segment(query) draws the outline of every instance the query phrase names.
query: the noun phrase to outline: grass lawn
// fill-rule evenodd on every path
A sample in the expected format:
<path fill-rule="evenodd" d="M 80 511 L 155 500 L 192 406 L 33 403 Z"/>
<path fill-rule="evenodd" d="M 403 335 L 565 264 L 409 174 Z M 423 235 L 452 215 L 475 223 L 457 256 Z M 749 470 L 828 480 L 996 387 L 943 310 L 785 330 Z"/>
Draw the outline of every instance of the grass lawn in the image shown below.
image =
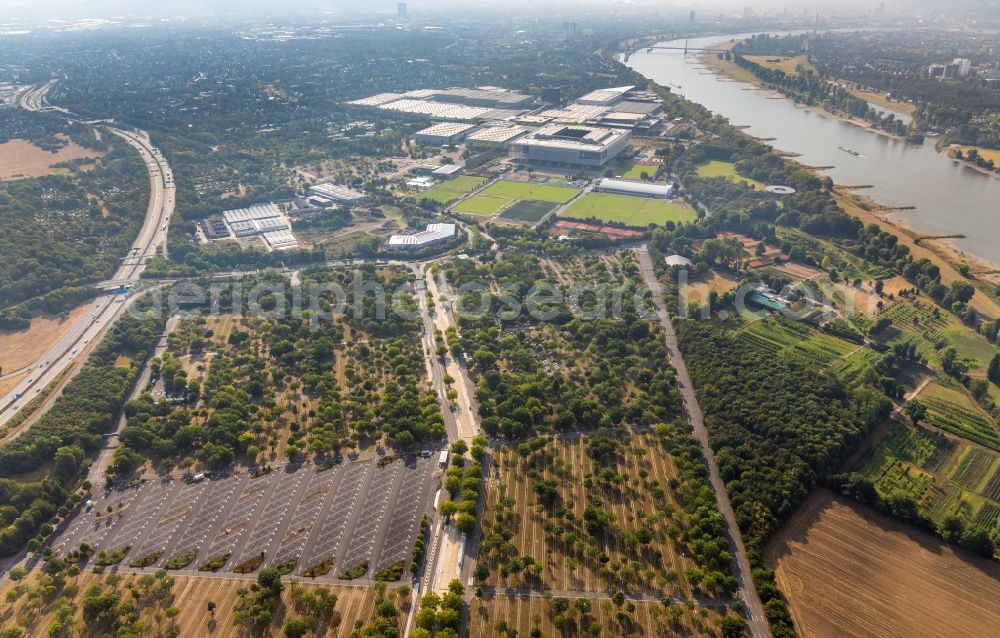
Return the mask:
<path fill-rule="evenodd" d="M 783 71 L 787 75 L 798 76 L 797 68 L 800 64 L 808 71 L 810 70 L 815 72 L 815 68 L 809 61 L 807 56 L 801 55 L 792 57 L 776 55 L 752 55 L 750 56 L 745 56 L 746 59 L 759 65 L 769 69 Z"/>
<path fill-rule="evenodd" d="M 654 176 L 659 167 L 655 165 L 637 163 L 633 163 L 627 170 L 622 173 L 622 177 L 626 179 L 637 180 L 641 179 L 644 172 L 651 178 Z"/>
<path fill-rule="evenodd" d="M 529 182 L 518 182 L 507 180 L 502 180 L 485 189 L 482 194 L 487 196 L 510 199 L 543 201 L 562 204 L 568 202 L 579 193 L 579 189 L 561 186 L 542 185 Z"/>
<path fill-rule="evenodd" d="M 995 165 L 1000 165 L 1000 150 L 988 149 L 983 147 L 963 146 L 957 146 L 962 150 L 964 155 L 967 155 L 969 151 L 975 149 L 981 157 L 982 157 L 986 160 L 993 160 Z"/>
<path fill-rule="evenodd" d="M 765 185 L 758 181 L 741 176 L 736 170 L 735 163 L 716 160 L 712 160 L 704 164 L 699 165 L 697 169 L 697 176 L 705 178 L 723 177 L 733 181 L 742 182 L 753 187 L 756 190 L 762 190 Z"/>
<path fill-rule="evenodd" d="M 485 182 L 484 178 L 469 176 L 459 176 L 441 183 L 426 191 L 416 193 L 413 197 L 418 201 L 426 199 L 442 204 L 446 204 L 473 190 Z"/>
<path fill-rule="evenodd" d="M 589 193 L 569 207 L 562 215 L 566 217 L 581 219 L 595 218 L 605 222 L 618 222 L 637 227 L 645 227 L 651 224 L 661 225 L 668 221 L 678 222 L 693 222 L 698 218 L 695 211 L 688 203 L 678 200 L 652 199 L 607 193 Z"/>
<path fill-rule="evenodd" d="M 496 214 L 512 201 L 506 198 L 487 196 L 478 194 L 464 200 L 453 207 L 453 211 L 459 213 L 481 216 L 488 216 Z"/>
<path fill-rule="evenodd" d="M 556 206 L 552 202 L 536 201 L 527 200 L 518 202 L 506 210 L 501 217 L 507 219 L 529 222 L 536 222 L 540 220 Z"/>

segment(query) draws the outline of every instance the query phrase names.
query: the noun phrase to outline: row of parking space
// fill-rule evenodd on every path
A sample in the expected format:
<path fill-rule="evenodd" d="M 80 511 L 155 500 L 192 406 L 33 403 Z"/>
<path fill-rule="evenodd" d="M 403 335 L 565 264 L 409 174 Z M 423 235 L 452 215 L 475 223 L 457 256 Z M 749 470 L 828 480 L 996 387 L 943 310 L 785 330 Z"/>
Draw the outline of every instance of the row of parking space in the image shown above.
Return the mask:
<path fill-rule="evenodd" d="M 80 514 L 55 540 L 54 549 L 64 555 L 85 541 L 96 551 L 113 551 L 130 546 L 127 560 L 156 557 L 153 567 L 162 566 L 178 556 L 196 556 L 183 565 L 192 570 L 208 562 L 222 562 L 221 569 L 231 570 L 242 564 L 284 565 L 294 563 L 294 573 L 301 574 L 313 566 L 324 564 L 330 577 L 362 564 L 369 564 L 370 574 L 409 557 L 418 522 L 429 506 L 430 483 L 436 467 L 432 460 L 412 456 L 408 461 L 397 460 L 380 465 L 376 459 L 341 463 L 329 469 L 279 469 L 257 477 L 239 473 L 188 484 L 177 480 L 155 478 L 136 488 L 106 493 L 94 507 Z"/>

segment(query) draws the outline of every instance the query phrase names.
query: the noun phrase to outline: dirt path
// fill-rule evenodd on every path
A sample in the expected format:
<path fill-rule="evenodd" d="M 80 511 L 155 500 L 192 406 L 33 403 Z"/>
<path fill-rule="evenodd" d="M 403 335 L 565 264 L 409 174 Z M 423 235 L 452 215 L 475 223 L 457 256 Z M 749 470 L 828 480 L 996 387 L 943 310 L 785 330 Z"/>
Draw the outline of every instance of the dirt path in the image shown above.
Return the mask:
<path fill-rule="evenodd" d="M 731 553 L 734 558 L 733 567 L 734 575 L 740 585 L 740 592 L 746 608 L 752 634 L 756 638 L 770 638 L 771 634 L 764 612 L 763 605 L 753 582 L 751 568 L 725 485 L 716 464 L 701 410 L 695 394 L 661 290 L 661 285 L 656 277 L 652 262 L 646 246 L 642 245 L 637 250 L 641 274 L 652 294 L 652 298 L 665 332 L 665 338 L 670 360 L 677 373 L 677 382 L 694 436 L 698 439 L 709 470 L 709 481 L 716 496 L 719 510 L 725 522 Z"/>

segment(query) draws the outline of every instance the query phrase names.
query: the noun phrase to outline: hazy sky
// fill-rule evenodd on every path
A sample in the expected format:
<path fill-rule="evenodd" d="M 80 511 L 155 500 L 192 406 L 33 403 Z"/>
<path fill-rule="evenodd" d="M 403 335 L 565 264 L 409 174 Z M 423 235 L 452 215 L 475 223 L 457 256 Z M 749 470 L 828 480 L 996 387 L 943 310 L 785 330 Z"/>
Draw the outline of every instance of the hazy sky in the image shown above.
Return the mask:
<path fill-rule="evenodd" d="M 168 0 L 164 3 L 147 0 L 0 0 L 0 21 L 30 17 L 53 18 L 106 17 L 116 15 L 148 16 L 271 15 L 330 11 L 345 15 L 395 13 L 396 0 L 368 0 L 360 3 L 356 0 Z M 846 9 L 871 9 L 881 0 L 407 0 L 410 14 L 417 17 L 422 10 L 432 12 L 449 6 L 473 14 L 477 8 L 494 9 L 529 8 L 536 12 L 547 6 L 560 13 L 585 8 L 602 8 L 619 11 L 673 8 L 680 10 L 696 9 L 707 14 L 725 10 L 740 14 L 747 5 L 761 11 L 787 8 L 799 11 L 808 6 L 842 12 Z M 918 10 L 930 7 L 945 10 L 975 6 L 981 11 L 1000 13 L 1000 0 L 884 0 L 888 10 Z"/>

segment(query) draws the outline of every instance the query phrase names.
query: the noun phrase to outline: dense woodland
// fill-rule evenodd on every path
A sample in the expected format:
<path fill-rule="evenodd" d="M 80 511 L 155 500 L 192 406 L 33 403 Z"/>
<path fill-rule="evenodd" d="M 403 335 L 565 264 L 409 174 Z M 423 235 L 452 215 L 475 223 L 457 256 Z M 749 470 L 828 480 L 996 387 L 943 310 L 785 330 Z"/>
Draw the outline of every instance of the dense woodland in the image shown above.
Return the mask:
<path fill-rule="evenodd" d="M 96 160 L 74 160 L 63 167 L 60 174 L 6 181 L 0 187 L 0 222 L 6 230 L 0 238 L 0 252 L 5 256 L 0 265 L 0 327 L 23 328 L 34 309 L 60 313 L 71 308 L 82 299 L 80 293 L 72 288 L 111 276 L 137 234 L 145 214 L 148 184 L 144 167 L 130 147 L 106 133 L 99 142 L 87 128 L 67 125 L 53 116 L 3 109 L 0 113 L 0 128 L 7 136 L 26 139 L 44 148 L 64 145 L 70 139 L 104 155 Z M 37 297 L 33 305 L 17 305 Z"/>
<path fill-rule="evenodd" d="M 119 320 L 89 358 L 82 371 L 69 382 L 54 405 L 20 436 L 0 447 L 0 524 L 0 555 L 9 556 L 26 547 L 37 547 L 40 538 L 51 533 L 53 525 L 80 502 L 82 496 L 76 490 L 84 469 L 89 466 L 88 457 L 99 449 L 103 441 L 102 434 L 111 429 L 140 370 L 152 353 L 157 334 L 162 330 L 163 321 L 152 315 L 144 318 L 132 312 Z M 122 364 L 119 357 L 126 357 L 131 363 Z M 20 479 L 27 474 L 37 477 L 30 480 Z"/>

